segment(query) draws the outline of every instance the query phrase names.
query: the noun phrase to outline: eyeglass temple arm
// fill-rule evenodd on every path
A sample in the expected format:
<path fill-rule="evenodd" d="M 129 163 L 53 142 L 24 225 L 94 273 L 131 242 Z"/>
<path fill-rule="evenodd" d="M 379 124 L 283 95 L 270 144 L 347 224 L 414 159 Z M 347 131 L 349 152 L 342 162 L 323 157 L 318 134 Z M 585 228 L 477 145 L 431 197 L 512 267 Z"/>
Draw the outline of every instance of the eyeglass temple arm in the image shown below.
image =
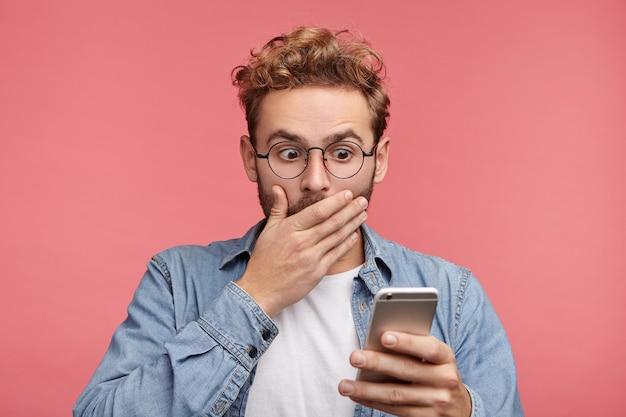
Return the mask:
<path fill-rule="evenodd" d="M 269 150 L 266 154 L 262 154 L 258 152 L 254 146 L 253 147 L 253 148 L 255 152 L 256 157 L 264 159 L 268 159 L 269 157 Z"/>

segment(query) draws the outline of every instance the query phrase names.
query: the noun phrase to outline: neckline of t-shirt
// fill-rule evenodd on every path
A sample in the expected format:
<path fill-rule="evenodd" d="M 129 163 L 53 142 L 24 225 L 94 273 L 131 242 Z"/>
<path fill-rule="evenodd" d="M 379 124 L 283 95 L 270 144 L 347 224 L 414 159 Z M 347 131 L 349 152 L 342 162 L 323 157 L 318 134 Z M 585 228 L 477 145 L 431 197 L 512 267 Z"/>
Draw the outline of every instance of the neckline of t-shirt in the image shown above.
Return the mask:
<path fill-rule="evenodd" d="M 350 275 L 350 278 L 353 278 L 363 266 L 365 264 L 361 264 L 356 267 L 346 271 L 328 275 L 325 275 L 323 278 L 324 282 L 328 279 L 333 280 L 339 278 L 340 278 L 345 275 Z"/>

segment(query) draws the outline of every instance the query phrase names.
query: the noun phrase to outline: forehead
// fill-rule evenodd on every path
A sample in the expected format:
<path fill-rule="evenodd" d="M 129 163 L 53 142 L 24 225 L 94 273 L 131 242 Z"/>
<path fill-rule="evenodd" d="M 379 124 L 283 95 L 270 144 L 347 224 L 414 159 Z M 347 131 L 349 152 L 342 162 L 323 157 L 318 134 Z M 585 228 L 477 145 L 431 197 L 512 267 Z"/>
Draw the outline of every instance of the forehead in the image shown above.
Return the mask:
<path fill-rule="evenodd" d="M 336 133 L 352 130 L 367 144 L 373 143 L 373 133 L 371 127 L 371 115 L 366 99 L 360 91 L 353 89 L 330 87 L 307 86 L 288 90 L 274 90 L 267 94 L 263 99 L 260 105 L 256 129 L 256 136 L 259 144 L 267 143 L 269 137 L 282 130 L 289 132 L 300 137 L 309 145 L 323 144 Z"/>

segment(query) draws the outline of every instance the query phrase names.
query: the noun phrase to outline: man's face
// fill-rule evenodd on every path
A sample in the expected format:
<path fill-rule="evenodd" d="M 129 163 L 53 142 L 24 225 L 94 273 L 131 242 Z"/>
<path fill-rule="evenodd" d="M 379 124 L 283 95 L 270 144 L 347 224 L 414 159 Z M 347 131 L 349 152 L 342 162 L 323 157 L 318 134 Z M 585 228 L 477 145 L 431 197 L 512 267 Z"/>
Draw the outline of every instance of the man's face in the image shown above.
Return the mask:
<path fill-rule="evenodd" d="M 357 90 L 329 87 L 306 86 L 290 90 L 272 91 L 266 95 L 261 103 L 256 131 L 256 148 L 259 153 L 266 154 L 272 145 L 279 142 L 290 141 L 297 142 L 305 148 L 314 147 L 324 148 L 330 143 L 341 137 L 345 140 L 358 143 L 365 152 L 369 153 L 374 147 L 374 140 L 371 125 L 371 115 L 365 97 Z M 304 208 L 341 190 L 351 190 L 355 196 L 361 195 L 370 199 L 374 183 L 381 182 L 386 172 L 387 160 L 388 138 L 382 138 L 377 146 L 376 156 L 364 158 L 363 165 L 356 175 L 345 179 L 336 178 L 325 169 L 320 150 L 311 150 L 307 167 L 301 175 L 291 179 L 280 178 L 270 168 L 266 159 L 256 158 L 248 137 L 242 136 L 241 150 L 245 168 L 250 180 L 257 182 L 260 203 L 267 218 L 273 203 L 271 187 L 276 184 L 284 188 L 289 204 L 288 215 L 296 213 Z"/>

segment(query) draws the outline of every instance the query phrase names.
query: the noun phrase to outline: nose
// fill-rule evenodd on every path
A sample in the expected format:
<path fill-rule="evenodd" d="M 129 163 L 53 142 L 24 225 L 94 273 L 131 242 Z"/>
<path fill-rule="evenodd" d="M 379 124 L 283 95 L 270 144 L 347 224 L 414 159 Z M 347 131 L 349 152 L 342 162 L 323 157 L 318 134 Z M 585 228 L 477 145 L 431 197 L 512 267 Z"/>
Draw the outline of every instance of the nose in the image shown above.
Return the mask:
<path fill-rule="evenodd" d="M 322 152 L 320 149 L 310 149 L 308 156 L 308 163 L 306 168 L 302 175 L 300 187 L 302 192 L 309 192 L 316 193 L 329 190 L 330 183 L 329 180 L 329 174 L 326 170 L 323 159 Z"/>

